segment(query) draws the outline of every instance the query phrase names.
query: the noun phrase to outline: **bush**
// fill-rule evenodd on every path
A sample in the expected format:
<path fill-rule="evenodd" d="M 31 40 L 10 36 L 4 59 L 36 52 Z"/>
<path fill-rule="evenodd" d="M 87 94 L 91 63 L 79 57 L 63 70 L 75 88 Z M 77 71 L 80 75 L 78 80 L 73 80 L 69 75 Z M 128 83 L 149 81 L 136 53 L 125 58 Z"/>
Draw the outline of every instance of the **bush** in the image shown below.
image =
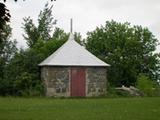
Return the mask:
<path fill-rule="evenodd" d="M 138 75 L 136 86 L 142 93 L 143 91 L 144 96 L 155 96 L 157 91 L 156 83 L 150 79 L 147 75 L 141 73 L 141 74 Z"/>

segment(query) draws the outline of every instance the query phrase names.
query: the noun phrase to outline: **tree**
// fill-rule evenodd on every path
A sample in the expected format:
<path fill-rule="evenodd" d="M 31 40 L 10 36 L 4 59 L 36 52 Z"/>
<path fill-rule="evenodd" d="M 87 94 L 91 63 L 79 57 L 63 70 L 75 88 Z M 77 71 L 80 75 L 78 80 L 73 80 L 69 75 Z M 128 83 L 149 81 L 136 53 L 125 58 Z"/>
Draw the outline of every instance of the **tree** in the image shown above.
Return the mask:
<path fill-rule="evenodd" d="M 2 38 L 3 40 L 0 45 L 0 69 L 1 69 L 0 73 L 0 77 L 3 78 L 4 75 L 3 74 L 4 67 L 8 64 L 16 52 L 17 50 L 16 45 L 16 41 L 12 41 L 10 40 L 11 36 L 11 29 L 9 25 L 5 25 L 4 28 L 3 32 L 5 33 L 1 36 L 1 40 Z"/>
<path fill-rule="evenodd" d="M 33 46 L 37 41 L 38 40 L 40 35 L 39 35 L 37 27 L 33 24 L 33 20 L 31 19 L 30 18 L 30 17 L 26 18 L 23 19 L 25 23 L 23 24 L 23 28 L 25 32 L 26 35 L 23 35 L 24 39 L 27 41 L 27 45 L 30 47 L 34 47 Z"/>
<path fill-rule="evenodd" d="M 5 80 L 7 81 L 11 81 L 9 82 L 10 84 L 5 88 L 9 90 L 2 93 L 5 95 L 8 95 L 6 94 L 13 95 L 36 95 L 34 94 L 39 95 L 41 94 L 41 80 L 40 82 L 38 71 L 39 71 L 38 68 L 37 64 L 38 64 L 40 57 L 39 59 L 39 54 L 35 54 L 37 53 L 33 50 L 28 50 L 30 49 L 25 50 L 21 49 L 14 57 L 12 60 L 8 65 L 6 71 L 7 71 L 7 75 L 5 76 Z"/>
<path fill-rule="evenodd" d="M 56 19 L 55 21 L 52 15 L 52 7 L 54 6 L 49 7 L 48 4 L 48 2 L 45 6 L 45 7 L 42 12 L 41 10 L 38 18 L 38 31 L 40 34 L 40 38 L 44 39 L 42 40 L 47 40 L 51 38 L 50 34 L 52 31 L 53 25 L 56 24 Z"/>
<path fill-rule="evenodd" d="M 16 45 L 16 41 L 14 40 L 15 41 L 10 40 L 11 34 L 11 29 L 9 25 L 4 25 L 3 28 L 3 33 L 5 33 L 1 35 L 1 39 L 3 40 L 0 45 L 0 94 L 3 95 L 10 90 L 10 84 L 11 86 L 10 82 L 12 82 L 5 79 L 8 74 L 7 68 L 8 64 L 9 64 L 16 53 L 17 51 Z"/>
<path fill-rule="evenodd" d="M 70 33 L 65 33 L 64 30 L 56 27 L 52 36 L 53 39 L 60 40 L 68 40 Z M 79 44 L 84 45 L 84 40 L 83 42 L 82 37 L 80 33 L 75 32 L 73 33 L 75 41 L 77 41 Z"/>
<path fill-rule="evenodd" d="M 8 23 L 10 20 L 11 15 L 10 15 L 9 11 L 6 7 L 4 3 L 0 3 L 0 33 L 3 32 L 3 25 L 5 25 L 7 21 Z M 5 2 L 8 0 L 0 0 Z M 19 0 L 12 0 L 16 2 Z M 26 0 L 22 0 L 24 1 Z M 50 0 L 52 1 L 54 1 L 52 0 Z M 1 43 L 1 39 L 0 41 Z M 55 1 L 57 0 L 54 0 Z M 0 36 L 0 38 L 1 38 L 1 37 Z"/>
<path fill-rule="evenodd" d="M 97 27 L 93 32 L 89 32 L 88 35 L 86 44 L 86 48 L 98 57 L 111 65 L 111 66 L 108 72 L 108 77 L 110 84 L 116 86 L 127 85 L 125 86 L 135 85 L 139 73 L 144 73 L 148 75 L 152 79 L 157 80 L 157 78 L 160 72 L 159 71 L 159 55 L 154 53 L 155 50 L 158 43 L 158 41 L 148 29 L 149 28 L 142 28 L 142 26 L 132 26 L 128 23 L 118 23 L 112 20 L 111 22 L 107 21 L 105 26 Z"/>
<path fill-rule="evenodd" d="M 65 41 L 65 40 L 56 40 L 51 39 L 50 41 L 44 42 L 43 40 L 39 39 L 35 45 L 34 46 L 34 47 L 26 49 L 26 50 L 21 49 L 14 57 L 7 67 L 7 75 L 5 76 L 5 80 L 10 83 L 8 83 L 8 84 L 3 91 L 3 93 L 0 92 L 1 95 L 9 95 L 28 96 L 38 96 L 43 95 L 43 87 L 42 82 L 40 78 L 40 73 L 38 65 L 41 62 L 47 57 L 50 55 L 62 45 Z"/>
<path fill-rule="evenodd" d="M 36 43 L 38 39 L 44 39 L 42 40 L 47 41 L 51 38 L 50 34 L 52 30 L 53 26 L 56 22 L 56 19 L 55 21 L 52 15 L 52 6 L 50 7 L 48 6 L 48 2 L 45 6 L 45 8 L 40 13 L 38 17 L 38 26 L 36 26 L 33 22 L 33 20 L 29 17 L 24 18 L 23 28 L 25 32 L 24 38 L 27 42 L 27 44 L 29 47 L 33 47 L 35 43 Z"/>
<path fill-rule="evenodd" d="M 65 31 L 61 29 L 56 27 L 52 36 L 52 38 L 53 38 L 57 40 L 67 40 L 69 36 L 69 34 L 64 32 Z"/>
<path fill-rule="evenodd" d="M 77 41 L 80 45 L 84 46 L 84 40 L 82 38 L 81 34 L 76 32 L 74 32 L 74 37 L 75 41 Z"/>
<path fill-rule="evenodd" d="M 5 37 L 3 37 L 5 33 L 5 28 L 4 28 L 6 24 L 6 23 L 10 21 L 10 17 L 11 17 L 9 13 L 9 11 L 6 7 L 5 4 L 1 3 L 0 4 L 0 46 L 4 40 L 3 38 Z"/>

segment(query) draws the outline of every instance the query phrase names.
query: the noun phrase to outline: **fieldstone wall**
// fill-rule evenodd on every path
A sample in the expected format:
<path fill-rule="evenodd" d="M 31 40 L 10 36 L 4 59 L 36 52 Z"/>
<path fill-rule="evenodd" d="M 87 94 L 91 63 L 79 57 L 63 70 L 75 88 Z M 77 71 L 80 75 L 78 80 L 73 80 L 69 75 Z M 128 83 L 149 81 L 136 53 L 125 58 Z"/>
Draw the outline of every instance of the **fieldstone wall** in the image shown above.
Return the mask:
<path fill-rule="evenodd" d="M 104 67 L 90 67 L 86 69 L 86 96 L 90 97 L 93 96 L 102 96 L 106 94 L 106 89 L 107 79 L 106 68 Z"/>
<path fill-rule="evenodd" d="M 46 67 L 46 66 L 41 68 L 41 77 L 44 83 L 45 88 L 46 92 L 46 96 L 66 96 L 64 97 L 70 96 L 70 92 L 68 91 L 70 91 L 69 78 L 69 68 L 67 67 Z"/>
<path fill-rule="evenodd" d="M 64 96 L 65 97 L 69 97 L 70 95 L 70 67 L 50 67 L 44 66 L 46 67 L 41 67 L 41 77 L 43 81 L 45 88 L 46 97 L 47 96 L 55 96 L 60 97 Z M 106 94 L 106 90 L 107 78 L 106 68 L 104 67 L 87 67 L 86 70 L 86 97 L 97 96 L 102 96 Z"/>

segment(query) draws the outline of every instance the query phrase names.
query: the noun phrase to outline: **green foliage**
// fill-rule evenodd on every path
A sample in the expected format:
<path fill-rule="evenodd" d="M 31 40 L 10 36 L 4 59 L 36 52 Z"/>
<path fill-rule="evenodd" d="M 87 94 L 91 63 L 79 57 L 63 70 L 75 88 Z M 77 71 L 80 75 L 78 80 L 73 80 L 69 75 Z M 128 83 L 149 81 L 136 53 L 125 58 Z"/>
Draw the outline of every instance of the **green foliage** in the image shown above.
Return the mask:
<path fill-rule="evenodd" d="M 6 23 L 10 21 L 10 16 L 11 18 L 9 11 L 6 7 L 4 3 L 0 3 L 0 35 L 3 33 L 4 27 L 6 24 Z M 0 44 L 2 42 L 1 39 L 1 35 L 0 38 Z"/>
<path fill-rule="evenodd" d="M 136 81 L 139 73 L 145 73 L 149 75 L 152 79 L 157 80 L 158 77 L 160 72 L 159 73 L 160 68 L 159 59 L 159 55 L 154 53 L 155 50 L 158 43 L 157 44 L 158 41 L 153 35 L 147 28 L 142 28 L 142 26 L 132 26 L 128 23 L 118 23 L 112 20 L 111 22 L 107 21 L 105 26 L 97 27 L 93 32 L 89 32 L 88 35 L 86 42 L 86 48 L 95 55 L 104 61 L 110 64 L 111 66 L 108 71 L 108 79 L 112 86 L 120 86 L 124 85 L 127 86 L 131 86 L 129 85 L 135 86 Z"/>
<path fill-rule="evenodd" d="M 64 30 L 56 27 L 52 36 L 53 39 L 60 40 L 68 40 L 69 34 L 64 32 Z"/>
<path fill-rule="evenodd" d="M 27 96 L 38 96 L 43 95 L 44 90 L 43 87 L 42 82 L 40 79 L 40 69 L 38 66 L 38 64 L 60 47 L 65 41 L 66 40 L 55 40 L 53 39 L 46 42 L 45 42 L 42 40 L 38 40 L 36 44 L 35 44 L 33 48 L 30 48 L 26 50 L 21 49 L 15 56 L 9 64 L 8 63 L 7 69 L 7 73 L 5 76 L 5 80 L 10 81 L 10 84 L 11 88 L 7 87 L 5 88 L 11 90 L 8 92 L 3 92 L 5 96 L 6 95 L 11 94 L 9 95 Z"/>
<path fill-rule="evenodd" d="M 26 41 L 27 41 L 27 45 L 30 47 L 33 47 L 35 43 L 36 43 L 38 39 L 43 39 L 41 40 L 47 41 L 51 38 L 50 34 L 52 30 L 53 26 L 56 22 L 56 19 L 55 21 L 52 15 L 52 7 L 53 6 L 49 7 L 48 2 L 45 6 L 45 8 L 40 13 L 38 17 L 38 26 L 36 26 L 33 22 L 33 21 L 30 17 L 26 17 L 22 20 L 24 20 L 23 27 L 22 27 L 24 30 L 25 34 L 23 36 Z"/>
<path fill-rule="evenodd" d="M 60 34 L 56 31 L 59 37 L 58 38 L 54 37 L 47 41 L 43 41 L 45 40 L 39 38 L 37 40 L 32 48 L 24 49 L 20 49 L 18 52 L 16 46 L 16 42 L 13 42 L 9 40 L 11 35 L 11 28 L 8 26 L 6 26 L 5 33 L 3 36 L 3 44 L 1 44 L 0 51 L 0 70 L 1 68 L 0 75 L 0 95 L 6 96 L 7 95 L 29 96 L 38 96 L 43 95 L 44 90 L 43 87 L 42 82 L 40 79 L 40 70 L 38 66 L 38 64 L 44 60 L 44 59 L 50 55 L 62 45 L 66 40 L 62 40 L 65 38 L 61 37 L 66 35 L 66 33 L 62 32 Z"/>
<path fill-rule="evenodd" d="M 8 25 L 4 25 L 3 27 L 3 31 L 0 31 L 0 40 L 1 38 L 0 45 L 0 54 L 2 58 L 2 54 L 4 53 L 4 50 L 5 46 L 10 39 L 11 37 L 11 30 L 12 30 L 10 26 Z"/>
<path fill-rule="evenodd" d="M 17 91 L 16 95 L 29 96 L 38 96 L 42 95 L 43 90 L 41 89 L 43 88 L 42 85 L 41 81 L 37 81 L 34 79 L 32 79 L 37 77 L 33 75 L 35 74 L 27 73 L 29 72 L 25 72 L 21 73 L 18 77 L 17 75 L 17 80 L 14 81 L 14 85 L 16 89 L 17 87 Z"/>
<path fill-rule="evenodd" d="M 8 72 L 7 71 L 7 67 L 10 62 L 16 53 L 17 51 L 16 45 L 16 41 L 14 41 L 10 40 L 11 34 L 11 29 L 9 25 L 4 25 L 3 34 L 1 34 L 1 38 L 2 40 L 0 44 L 0 95 L 4 95 L 6 93 L 8 94 L 10 90 L 11 86 L 11 81 L 7 81 L 5 78 Z"/>
<path fill-rule="evenodd" d="M 38 17 L 38 27 L 37 28 L 40 36 L 38 36 L 44 40 L 47 40 L 51 38 L 50 33 L 52 30 L 53 26 L 56 22 L 56 19 L 55 21 L 52 15 L 52 7 L 54 6 L 49 7 L 48 3 L 46 4 L 45 5 L 45 9 L 44 7 L 43 11 L 41 11 Z"/>
<path fill-rule="evenodd" d="M 136 85 L 139 90 L 143 92 L 145 96 L 154 96 L 155 95 L 157 90 L 159 89 L 156 88 L 156 84 L 154 80 L 153 82 L 147 75 L 143 74 L 139 74 L 138 78 L 137 79 L 137 85 Z"/>
<path fill-rule="evenodd" d="M 39 38 L 39 35 L 37 27 L 33 24 L 33 20 L 29 17 L 27 18 L 25 18 L 23 19 L 25 23 L 23 25 L 24 27 L 23 28 L 25 32 L 26 35 L 27 33 L 27 36 L 23 35 L 24 39 L 27 41 L 27 45 L 30 47 L 31 47 L 36 43 Z"/>
<path fill-rule="evenodd" d="M 80 33 L 74 32 L 74 37 L 75 41 L 79 43 L 80 45 L 84 46 L 84 40 L 82 40 L 82 37 Z"/>

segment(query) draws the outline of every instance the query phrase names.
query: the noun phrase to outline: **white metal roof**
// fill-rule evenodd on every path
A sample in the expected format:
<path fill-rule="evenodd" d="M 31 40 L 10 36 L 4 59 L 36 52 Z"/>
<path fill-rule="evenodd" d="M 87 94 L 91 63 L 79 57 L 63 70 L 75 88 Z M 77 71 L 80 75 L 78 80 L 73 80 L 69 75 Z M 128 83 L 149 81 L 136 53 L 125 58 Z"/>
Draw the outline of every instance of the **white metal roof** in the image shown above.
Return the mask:
<path fill-rule="evenodd" d="M 69 39 L 69 40 L 64 43 L 65 44 L 60 47 L 60 48 L 47 58 L 41 63 L 40 62 L 39 66 L 110 66 L 110 65 L 104 62 L 92 54 L 83 47 L 77 43 L 74 39 L 74 37 L 71 33 Z"/>

